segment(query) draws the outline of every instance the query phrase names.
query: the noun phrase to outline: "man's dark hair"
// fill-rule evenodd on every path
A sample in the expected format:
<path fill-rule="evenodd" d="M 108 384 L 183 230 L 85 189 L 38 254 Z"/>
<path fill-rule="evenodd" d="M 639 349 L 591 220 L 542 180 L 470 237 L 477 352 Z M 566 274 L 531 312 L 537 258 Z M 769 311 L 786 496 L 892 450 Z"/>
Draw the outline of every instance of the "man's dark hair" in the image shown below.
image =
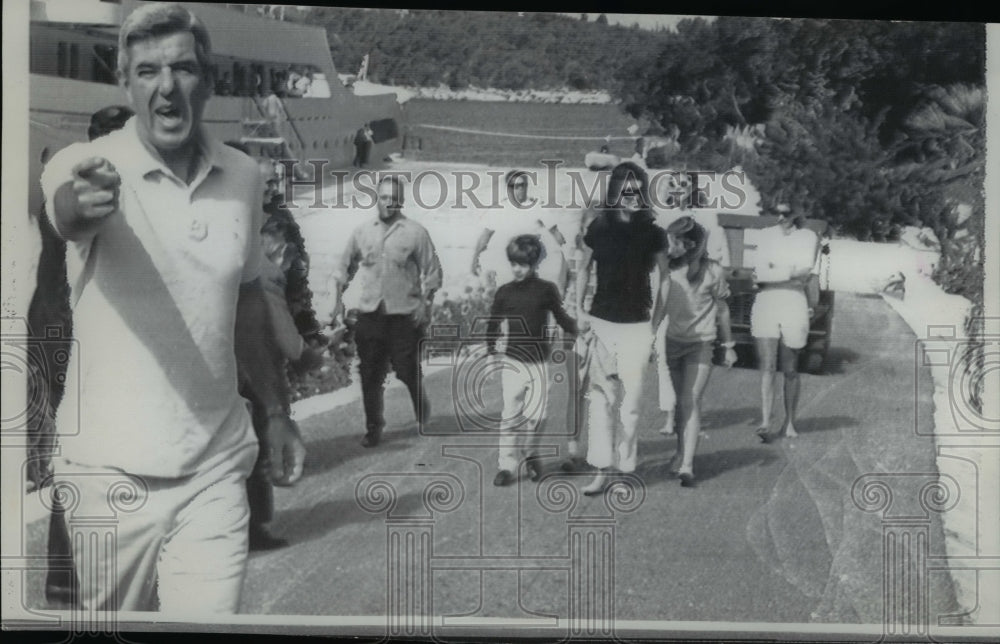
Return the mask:
<path fill-rule="evenodd" d="M 545 257 L 545 249 L 538 235 L 524 234 L 516 237 L 507 245 L 506 252 L 508 260 L 513 263 L 531 266 L 534 270 Z"/>
<path fill-rule="evenodd" d="M 88 129 L 88 137 L 90 141 L 120 129 L 125 123 L 134 113 L 131 109 L 125 106 L 109 106 L 94 113 L 91 117 Z"/>

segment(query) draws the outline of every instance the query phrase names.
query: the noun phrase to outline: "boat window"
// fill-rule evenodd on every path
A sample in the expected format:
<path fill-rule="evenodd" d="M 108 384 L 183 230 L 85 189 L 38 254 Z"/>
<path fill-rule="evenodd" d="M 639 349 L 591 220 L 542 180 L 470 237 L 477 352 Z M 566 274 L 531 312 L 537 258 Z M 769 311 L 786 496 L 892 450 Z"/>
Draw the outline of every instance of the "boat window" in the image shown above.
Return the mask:
<path fill-rule="evenodd" d="M 116 84 L 117 47 L 104 44 L 95 44 L 93 49 L 92 66 L 92 75 L 94 80 L 101 83 L 112 84 Z"/>
<path fill-rule="evenodd" d="M 68 45 L 64 42 L 59 42 L 57 46 L 57 74 L 62 77 L 67 76 L 68 70 Z"/>
<path fill-rule="evenodd" d="M 281 98 L 330 98 L 332 94 L 328 80 L 320 67 L 310 64 L 295 64 L 273 63 L 227 57 L 219 62 L 216 77 L 216 94 L 222 96 L 230 95 L 239 96 L 266 96 L 271 89 Z"/>
<path fill-rule="evenodd" d="M 265 96 L 266 93 L 264 85 L 265 81 L 265 75 L 264 66 L 260 64 L 253 64 L 251 67 L 251 81 L 252 85 L 251 90 L 251 95 L 258 96 Z"/>
<path fill-rule="evenodd" d="M 246 96 L 250 94 L 247 92 L 248 86 L 246 74 L 246 67 L 238 62 L 233 62 L 233 94 L 237 96 Z"/>
<path fill-rule="evenodd" d="M 74 78 L 79 78 L 79 45 L 75 43 L 70 44 L 69 57 L 69 77 Z"/>
<path fill-rule="evenodd" d="M 398 124 L 395 119 L 388 118 L 372 121 L 370 124 L 373 134 L 373 141 L 377 143 L 387 140 L 398 138 L 399 134 Z"/>

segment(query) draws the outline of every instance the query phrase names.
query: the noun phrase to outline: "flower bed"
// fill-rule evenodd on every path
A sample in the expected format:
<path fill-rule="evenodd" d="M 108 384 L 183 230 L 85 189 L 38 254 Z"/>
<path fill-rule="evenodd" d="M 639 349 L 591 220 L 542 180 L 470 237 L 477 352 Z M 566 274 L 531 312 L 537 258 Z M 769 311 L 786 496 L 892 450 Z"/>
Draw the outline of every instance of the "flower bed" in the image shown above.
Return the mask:
<path fill-rule="evenodd" d="M 488 317 L 496 288 L 492 280 L 471 276 L 465 283 L 451 284 L 439 291 L 432 314 L 431 326 L 459 325 L 460 338 L 480 336 L 485 332 L 485 321 Z M 317 395 L 331 392 L 351 384 L 352 363 L 356 355 L 356 350 L 351 333 L 342 328 L 334 332 L 331 343 L 324 352 L 322 366 L 306 374 L 296 374 L 290 367 L 288 371 L 292 402 Z"/>

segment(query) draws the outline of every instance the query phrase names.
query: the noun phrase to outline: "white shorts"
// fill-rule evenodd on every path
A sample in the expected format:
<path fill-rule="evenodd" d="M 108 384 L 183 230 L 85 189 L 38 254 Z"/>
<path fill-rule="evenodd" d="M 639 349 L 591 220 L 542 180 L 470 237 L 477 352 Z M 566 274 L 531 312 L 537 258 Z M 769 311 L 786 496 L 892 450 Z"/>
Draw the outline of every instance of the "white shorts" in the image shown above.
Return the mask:
<path fill-rule="evenodd" d="M 808 303 L 804 292 L 796 289 L 772 288 L 760 291 L 756 296 L 751 315 L 751 335 L 756 338 L 770 338 L 781 339 L 789 349 L 802 349 L 807 343 L 809 327 Z"/>

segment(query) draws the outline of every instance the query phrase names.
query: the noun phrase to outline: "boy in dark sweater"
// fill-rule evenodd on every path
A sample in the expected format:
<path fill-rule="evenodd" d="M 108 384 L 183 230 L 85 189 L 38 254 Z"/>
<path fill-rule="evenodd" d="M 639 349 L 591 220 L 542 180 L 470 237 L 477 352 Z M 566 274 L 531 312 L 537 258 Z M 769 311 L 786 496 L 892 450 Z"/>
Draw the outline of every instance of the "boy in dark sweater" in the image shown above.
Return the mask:
<path fill-rule="evenodd" d="M 519 235 L 512 240 L 506 250 L 515 280 L 500 287 L 495 294 L 487 333 L 489 354 L 499 357 L 503 396 L 503 411 L 500 423 L 499 470 L 494 480 L 496 487 L 512 483 L 520 454 L 527 458 L 526 464 L 531 480 L 536 481 L 542 472 L 536 450 L 541 438 L 539 428 L 545 417 L 548 393 L 547 361 L 552 350 L 546 334 L 548 315 L 552 313 L 557 323 L 570 337 L 577 334 L 576 321 L 565 312 L 556 285 L 537 276 L 536 271 L 546 251 L 537 235 Z"/>

